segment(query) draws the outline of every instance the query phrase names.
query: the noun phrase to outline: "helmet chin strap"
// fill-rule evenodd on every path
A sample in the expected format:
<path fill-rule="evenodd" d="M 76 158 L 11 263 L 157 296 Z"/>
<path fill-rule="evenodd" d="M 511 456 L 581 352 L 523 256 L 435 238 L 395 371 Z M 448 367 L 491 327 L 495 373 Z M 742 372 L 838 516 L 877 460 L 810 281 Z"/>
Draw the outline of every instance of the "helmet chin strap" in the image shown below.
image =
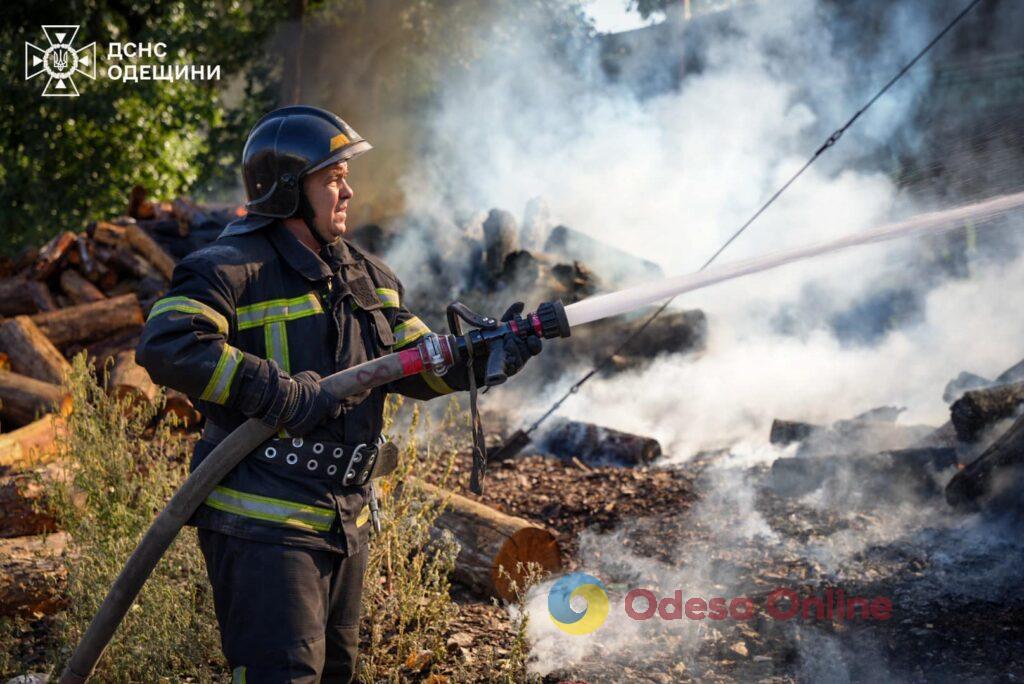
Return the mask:
<path fill-rule="evenodd" d="M 322 247 L 332 243 L 324 238 L 317 229 L 315 223 L 315 211 L 308 201 L 304 192 L 301 192 L 299 196 L 299 206 L 296 215 L 301 218 L 315 239 Z"/>

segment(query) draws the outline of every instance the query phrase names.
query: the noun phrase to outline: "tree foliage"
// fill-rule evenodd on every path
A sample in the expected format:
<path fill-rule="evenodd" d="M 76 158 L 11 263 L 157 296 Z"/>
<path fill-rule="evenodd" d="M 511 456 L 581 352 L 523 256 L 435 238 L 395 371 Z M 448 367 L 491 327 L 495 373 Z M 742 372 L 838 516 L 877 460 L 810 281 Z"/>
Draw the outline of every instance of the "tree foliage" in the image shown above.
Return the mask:
<path fill-rule="evenodd" d="M 232 178 L 241 141 L 253 117 L 276 99 L 273 58 L 264 57 L 263 42 L 286 8 L 283 3 L 185 0 L 129 2 L 118 0 L 73 0 L 59 7 L 39 0 L 7 4 L 0 11 L 0 43 L 6 52 L 0 63 L 0 209 L 0 229 L 6 239 L 0 248 L 7 252 L 26 242 L 39 242 L 60 229 L 78 229 L 90 218 L 123 212 L 129 187 L 139 182 L 161 197 L 224 181 L 228 168 Z M 75 48 L 97 42 L 97 80 L 76 76 L 79 98 L 41 97 L 45 75 L 26 81 L 24 77 L 24 41 L 45 45 L 42 24 L 80 24 Z M 106 45 L 111 42 L 166 43 L 168 56 L 153 63 L 221 65 L 221 81 L 114 81 L 106 78 Z"/>

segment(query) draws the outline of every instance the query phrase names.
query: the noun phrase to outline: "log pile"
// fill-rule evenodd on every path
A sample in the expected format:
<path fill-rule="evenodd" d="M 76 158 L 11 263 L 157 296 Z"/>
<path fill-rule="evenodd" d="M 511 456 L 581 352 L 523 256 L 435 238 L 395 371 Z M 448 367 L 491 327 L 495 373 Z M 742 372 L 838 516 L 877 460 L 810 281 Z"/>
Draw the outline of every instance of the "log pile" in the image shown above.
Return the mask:
<path fill-rule="evenodd" d="M 62 557 L 66 536 L 57 530 L 46 506 L 47 483 L 62 474 L 58 440 L 73 409 L 72 400 L 62 384 L 71 367 L 68 359 L 83 351 L 116 397 L 153 404 L 160 393 L 144 369 L 135 363 L 134 351 L 145 317 L 153 303 L 167 291 L 177 259 L 214 239 L 234 212 L 199 207 L 183 199 L 172 203 L 151 203 L 141 188 L 134 189 L 127 215 L 94 223 L 79 231 L 62 230 L 41 248 L 24 250 L 15 257 L 0 259 L 0 607 L 0 616 L 45 614 L 60 608 L 59 589 L 64 574 Z M 163 414 L 174 414 L 187 428 L 196 426 L 201 418 L 186 396 L 172 392 L 165 403 Z"/>

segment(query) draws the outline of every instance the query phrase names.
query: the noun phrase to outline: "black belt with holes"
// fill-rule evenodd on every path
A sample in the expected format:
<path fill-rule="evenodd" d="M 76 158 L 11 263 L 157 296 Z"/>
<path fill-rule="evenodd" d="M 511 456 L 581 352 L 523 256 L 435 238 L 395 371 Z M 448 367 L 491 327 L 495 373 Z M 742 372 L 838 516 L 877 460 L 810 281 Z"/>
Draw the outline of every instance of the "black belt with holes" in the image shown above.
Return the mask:
<path fill-rule="evenodd" d="M 299 437 L 277 438 L 269 440 L 260 445 L 249 457 L 284 468 L 292 469 L 305 475 L 339 482 L 344 486 L 365 486 L 371 479 L 390 474 L 397 466 L 397 447 L 382 436 L 376 443 L 353 445 L 335 442 L 317 441 Z M 203 434 L 204 438 L 217 444 L 229 433 L 208 421 Z"/>

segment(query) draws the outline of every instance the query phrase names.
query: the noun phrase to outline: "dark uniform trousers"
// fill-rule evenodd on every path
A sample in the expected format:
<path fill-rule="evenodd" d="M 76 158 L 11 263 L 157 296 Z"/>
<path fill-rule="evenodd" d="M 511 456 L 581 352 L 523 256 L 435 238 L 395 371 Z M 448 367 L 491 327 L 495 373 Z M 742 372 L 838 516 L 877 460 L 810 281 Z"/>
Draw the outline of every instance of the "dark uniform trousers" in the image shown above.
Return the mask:
<path fill-rule="evenodd" d="M 224 652 L 239 682 L 349 682 L 354 675 L 359 607 L 369 528 L 365 486 L 350 486 L 333 474 L 340 467 L 328 458 L 347 449 L 379 443 L 386 393 L 394 392 L 425 400 L 469 385 L 465 367 L 440 377 L 428 372 L 345 399 L 340 419 L 320 425 L 302 439 L 285 434 L 247 457 L 223 480 L 189 522 L 198 528 L 213 592 Z M 279 222 L 253 230 L 230 227 L 216 242 L 183 258 L 176 268 L 168 294 L 153 305 L 135 355 L 155 381 L 191 395 L 207 419 L 208 426 L 226 434 L 254 416 L 291 373 L 308 370 L 327 375 L 411 345 L 430 330 L 402 304 L 403 286 L 386 265 L 341 240 L 323 249 L 319 255 L 306 248 Z M 192 464 L 195 468 L 212 450 L 217 438 L 204 438 L 197 445 Z"/>
<path fill-rule="evenodd" d="M 351 556 L 311 549 L 252 541 L 200 528 L 199 540 L 214 594 L 216 614 L 222 637 L 222 647 L 236 681 L 254 684 L 290 682 L 313 684 L 317 682 L 349 682 L 354 677 L 357 653 L 360 600 L 367 557 L 367 546 Z"/>

